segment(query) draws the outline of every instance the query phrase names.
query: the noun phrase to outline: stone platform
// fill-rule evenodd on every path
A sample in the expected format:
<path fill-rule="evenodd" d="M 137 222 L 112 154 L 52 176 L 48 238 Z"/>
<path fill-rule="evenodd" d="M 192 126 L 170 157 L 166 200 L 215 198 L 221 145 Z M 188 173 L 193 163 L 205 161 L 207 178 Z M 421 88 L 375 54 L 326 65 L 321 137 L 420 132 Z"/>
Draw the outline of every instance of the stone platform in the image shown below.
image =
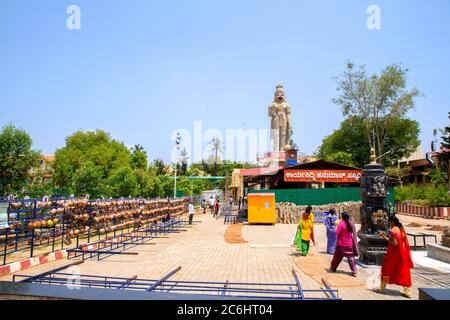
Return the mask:
<path fill-rule="evenodd" d="M 450 263 L 450 248 L 441 245 L 435 244 L 427 244 L 427 252 L 429 257 L 448 263 Z"/>

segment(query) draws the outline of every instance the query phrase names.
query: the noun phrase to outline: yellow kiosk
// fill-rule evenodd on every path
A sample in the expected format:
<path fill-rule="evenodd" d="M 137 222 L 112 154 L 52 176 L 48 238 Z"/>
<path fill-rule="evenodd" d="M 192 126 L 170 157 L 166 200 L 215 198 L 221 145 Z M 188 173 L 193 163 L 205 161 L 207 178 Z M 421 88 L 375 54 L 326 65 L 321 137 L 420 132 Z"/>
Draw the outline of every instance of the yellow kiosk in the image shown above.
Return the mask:
<path fill-rule="evenodd" d="M 248 224 L 270 224 L 274 225 L 276 222 L 275 197 L 275 193 L 253 193 L 248 195 Z"/>

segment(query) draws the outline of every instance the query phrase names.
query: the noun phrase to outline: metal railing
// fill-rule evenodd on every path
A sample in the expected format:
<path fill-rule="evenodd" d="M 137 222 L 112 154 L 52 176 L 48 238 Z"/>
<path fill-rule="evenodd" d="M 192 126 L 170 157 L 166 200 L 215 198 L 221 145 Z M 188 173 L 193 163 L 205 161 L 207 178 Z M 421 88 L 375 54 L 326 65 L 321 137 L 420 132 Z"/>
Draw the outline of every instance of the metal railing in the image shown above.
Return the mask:
<path fill-rule="evenodd" d="M 187 198 L 170 200 L 166 199 L 125 199 L 91 200 L 82 208 L 75 208 L 64 206 L 65 202 L 79 200 L 72 198 L 54 198 L 49 200 L 50 206 L 37 199 L 33 199 L 9 201 L 2 201 L 8 204 L 7 214 L 9 227 L 0 230 L 0 265 L 3 265 L 39 255 L 67 249 L 75 249 L 82 243 L 89 243 L 96 239 L 100 241 L 109 237 L 132 232 L 144 226 L 152 225 L 154 220 L 162 221 L 168 213 L 175 214 L 181 214 L 187 211 L 184 205 L 175 207 L 174 203 L 187 202 Z M 109 216 L 119 212 L 118 208 L 111 209 L 111 213 L 107 208 L 100 209 L 101 203 L 122 201 L 124 205 L 120 207 L 122 211 L 143 210 L 149 210 L 155 207 L 155 203 L 159 202 L 158 207 L 159 212 L 149 215 L 144 218 L 138 212 L 126 217 L 116 217 L 104 222 L 96 222 L 95 217 Z M 78 215 L 83 215 L 83 220 L 74 220 Z M 16 203 L 21 203 L 20 207 L 16 207 Z M 167 200 L 167 205 L 160 204 Z"/>
<path fill-rule="evenodd" d="M 294 283 L 263 283 L 241 282 L 211 282 L 172 280 L 170 279 L 182 269 L 181 266 L 169 272 L 159 279 L 141 279 L 134 276 L 129 278 L 121 277 L 106 276 L 82 274 L 83 275 L 76 275 L 76 286 L 80 288 L 99 288 L 115 290 L 134 290 L 143 291 L 151 293 L 171 293 L 187 295 L 205 295 L 220 299 L 224 297 L 229 297 L 253 299 L 265 299 L 274 300 L 278 299 L 289 300 L 341 300 L 338 296 L 338 291 L 331 289 L 325 282 L 325 289 L 306 290 L 302 288 L 299 278 L 295 270 L 292 268 L 292 274 L 294 279 Z M 69 284 L 74 285 L 74 275 L 70 273 L 66 273 L 62 272 L 64 267 L 35 276 L 17 275 L 13 276 L 13 282 L 19 282 L 65 286 Z"/>

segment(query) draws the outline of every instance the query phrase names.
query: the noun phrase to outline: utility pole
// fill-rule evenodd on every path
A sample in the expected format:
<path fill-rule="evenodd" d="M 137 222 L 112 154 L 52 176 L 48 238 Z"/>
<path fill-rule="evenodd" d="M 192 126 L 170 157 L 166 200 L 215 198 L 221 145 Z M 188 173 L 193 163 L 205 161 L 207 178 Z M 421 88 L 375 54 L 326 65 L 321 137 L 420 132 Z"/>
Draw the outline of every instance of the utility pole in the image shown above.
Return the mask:
<path fill-rule="evenodd" d="M 180 143 L 181 145 L 182 138 L 179 132 L 177 132 L 176 135 L 175 143 L 176 145 L 176 156 L 175 161 L 174 180 L 174 198 L 177 198 L 176 194 L 177 182 L 177 170 L 178 156 L 178 152 L 180 148 Z"/>

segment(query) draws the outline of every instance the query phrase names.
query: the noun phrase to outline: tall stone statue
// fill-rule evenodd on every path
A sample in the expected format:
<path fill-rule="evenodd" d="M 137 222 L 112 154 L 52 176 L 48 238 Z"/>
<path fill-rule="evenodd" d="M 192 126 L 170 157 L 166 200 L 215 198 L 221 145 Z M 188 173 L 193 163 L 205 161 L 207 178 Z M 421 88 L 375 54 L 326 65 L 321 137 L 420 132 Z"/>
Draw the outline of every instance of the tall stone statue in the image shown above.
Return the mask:
<path fill-rule="evenodd" d="M 282 85 L 277 85 L 274 100 L 270 106 L 269 105 L 268 114 L 271 119 L 271 138 L 273 145 L 273 151 L 282 151 L 291 149 L 290 143 L 292 134 L 291 109 L 289 105 L 285 100 L 285 96 L 284 89 Z"/>

